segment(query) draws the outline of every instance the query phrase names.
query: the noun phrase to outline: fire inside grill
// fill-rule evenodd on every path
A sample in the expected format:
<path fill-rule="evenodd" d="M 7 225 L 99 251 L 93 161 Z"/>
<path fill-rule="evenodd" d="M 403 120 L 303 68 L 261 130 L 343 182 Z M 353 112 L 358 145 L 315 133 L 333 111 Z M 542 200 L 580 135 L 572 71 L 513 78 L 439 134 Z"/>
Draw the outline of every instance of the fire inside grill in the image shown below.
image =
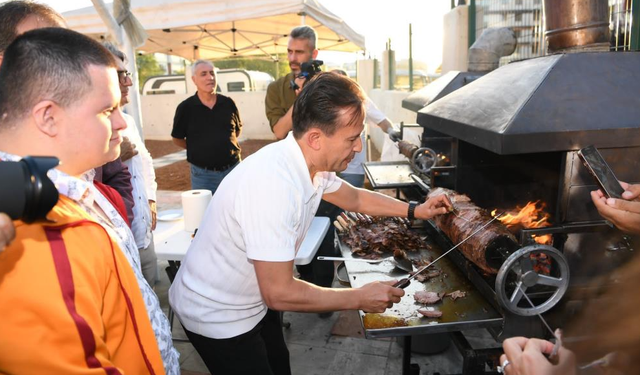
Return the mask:
<path fill-rule="evenodd" d="M 502 222 L 511 232 L 515 234 L 522 229 L 541 228 L 551 226 L 550 220 L 550 214 L 544 211 L 546 204 L 540 201 L 533 201 L 528 203 L 523 207 L 518 207 L 514 210 L 505 212 L 498 220 Z M 547 275 L 551 273 L 551 261 L 545 253 L 532 253 L 530 255 L 534 271 Z M 536 243 L 546 245 L 552 245 L 553 239 L 550 234 L 537 236 L 533 235 L 531 237 Z M 494 209 L 491 214 L 495 216 L 498 209 Z"/>
<path fill-rule="evenodd" d="M 537 201 L 533 202 L 529 202 L 523 207 L 518 207 L 514 210 L 505 212 L 498 220 L 501 222 L 515 234 L 522 229 L 540 228 L 552 226 L 550 222 L 549 223 L 550 214 L 544 211 L 546 205 L 544 202 Z M 543 235 L 541 236 L 532 236 L 535 242 L 541 244 L 552 244 L 552 239 L 551 235 Z M 492 217 L 496 215 L 498 210 L 494 209 L 491 213 Z"/>

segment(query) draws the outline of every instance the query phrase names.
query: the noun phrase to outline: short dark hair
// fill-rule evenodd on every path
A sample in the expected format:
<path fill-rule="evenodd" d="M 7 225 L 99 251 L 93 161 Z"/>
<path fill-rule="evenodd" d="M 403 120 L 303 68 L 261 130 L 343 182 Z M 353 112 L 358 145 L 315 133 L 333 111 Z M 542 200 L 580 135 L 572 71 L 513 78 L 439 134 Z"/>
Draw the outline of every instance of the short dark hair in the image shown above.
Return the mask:
<path fill-rule="evenodd" d="M 17 28 L 20 23 L 30 15 L 34 15 L 47 22 L 51 26 L 59 25 L 66 28 L 66 24 L 62 16 L 50 7 L 46 5 L 30 1 L 16 0 L 18 1 L 8 1 L 0 6 L 0 54 L 2 54 L 17 36 Z"/>
<path fill-rule="evenodd" d="M 305 84 L 294 104 L 292 116 L 294 138 L 298 139 L 311 128 L 319 128 L 325 135 L 332 136 L 338 128 L 337 122 L 340 111 L 346 108 L 351 116 L 348 126 L 355 125 L 357 120 L 364 117 L 364 105 L 365 97 L 359 85 L 354 81 L 346 77 L 331 72 L 320 72 Z"/>
<path fill-rule="evenodd" d="M 315 30 L 311 27 L 306 25 L 302 25 L 295 28 L 290 32 L 290 37 L 293 39 L 304 39 L 309 40 L 312 50 L 315 50 L 317 45 L 317 35 Z"/>
<path fill-rule="evenodd" d="M 44 28 L 30 31 L 18 37 L 6 50 L 0 70 L 0 130 L 21 119 L 30 112 L 34 105 L 43 100 L 52 100 L 65 109 L 87 95 L 92 87 L 91 79 L 88 69 L 90 65 L 117 68 L 116 62 L 112 54 L 98 42 L 77 32 L 61 28 Z"/>
<path fill-rule="evenodd" d="M 335 74 L 338 74 L 343 76 L 348 77 L 348 76 L 347 72 L 341 69 L 334 69 L 329 72 L 331 72 Z"/>

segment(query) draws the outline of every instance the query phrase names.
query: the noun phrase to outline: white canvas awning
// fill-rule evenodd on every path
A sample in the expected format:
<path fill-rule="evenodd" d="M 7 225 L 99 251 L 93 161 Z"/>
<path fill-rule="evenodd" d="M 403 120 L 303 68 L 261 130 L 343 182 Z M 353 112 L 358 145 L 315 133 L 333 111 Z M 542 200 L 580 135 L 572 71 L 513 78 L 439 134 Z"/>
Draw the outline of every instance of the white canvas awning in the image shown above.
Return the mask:
<path fill-rule="evenodd" d="M 353 30 L 345 23 L 315 0 L 133 0 L 131 8 L 133 13 L 150 36 L 145 44 L 138 48 L 146 53 L 162 53 L 180 56 L 189 60 L 202 59 L 217 59 L 232 56 L 273 56 L 279 53 L 286 53 L 288 34 L 291 29 L 304 23 L 315 28 L 318 33 L 318 49 L 323 50 L 352 52 L 365 49 L 364 37 Z M 70 28 L 79 32 L 98 38 L 107 35 L 107 28 L 93 7 L 63 13 Z"/>

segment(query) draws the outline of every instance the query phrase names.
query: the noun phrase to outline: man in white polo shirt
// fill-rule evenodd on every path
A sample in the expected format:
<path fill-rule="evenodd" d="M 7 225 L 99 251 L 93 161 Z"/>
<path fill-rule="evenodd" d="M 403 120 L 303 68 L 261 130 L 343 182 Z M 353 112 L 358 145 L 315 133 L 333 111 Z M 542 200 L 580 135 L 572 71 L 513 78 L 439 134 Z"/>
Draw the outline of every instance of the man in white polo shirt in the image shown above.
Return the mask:
<path fill-rule="evenodd" d="M 319 287 L 293 277 L 293 260 L 322 198 L 346 210 L 381 216 L 400 216 L 427 219 L 447 211 L 448 201 L 442 196 L 419 205 L 414 202 L 409 204 L 378 193 L 356 188 L 336 177 L 335 172 L 344 170 L 362 146 L 360 135 L 365 117 L 362 92 L 354 81 L 335 74 L 321 73 L 307 83 L 295 102 L 293 112 L 293 131 L 283 140 L 265 147 L 242 162 L 226 177 L 212 199 L 198 232 L 169 291 L 170 303 L 185 328 L 189 338 L 212 374 L 290 374 L 289 355 L 283 336 L 277 311 L 295 311 L 316 312 L 359 309 L 368 312 L 381 312 L 399 302 L 405 291 L 391 286 L 394 282 L 375 282 L 356 289 L 336 289 Z"/>

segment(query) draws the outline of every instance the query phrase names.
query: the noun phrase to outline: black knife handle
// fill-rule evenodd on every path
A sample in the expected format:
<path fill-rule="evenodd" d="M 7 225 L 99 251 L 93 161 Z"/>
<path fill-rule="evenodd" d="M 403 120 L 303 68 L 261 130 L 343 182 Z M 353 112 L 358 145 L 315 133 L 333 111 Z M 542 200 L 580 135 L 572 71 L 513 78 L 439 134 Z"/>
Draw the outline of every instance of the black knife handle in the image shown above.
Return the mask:
<path fill-rule="evenodd" d="M 405 289 L 406 287 L 410 285 L 411 281 L 407 278 L 404 278 L 402 279 L 393 285 L 393 287 L 398 288 Z"/>

